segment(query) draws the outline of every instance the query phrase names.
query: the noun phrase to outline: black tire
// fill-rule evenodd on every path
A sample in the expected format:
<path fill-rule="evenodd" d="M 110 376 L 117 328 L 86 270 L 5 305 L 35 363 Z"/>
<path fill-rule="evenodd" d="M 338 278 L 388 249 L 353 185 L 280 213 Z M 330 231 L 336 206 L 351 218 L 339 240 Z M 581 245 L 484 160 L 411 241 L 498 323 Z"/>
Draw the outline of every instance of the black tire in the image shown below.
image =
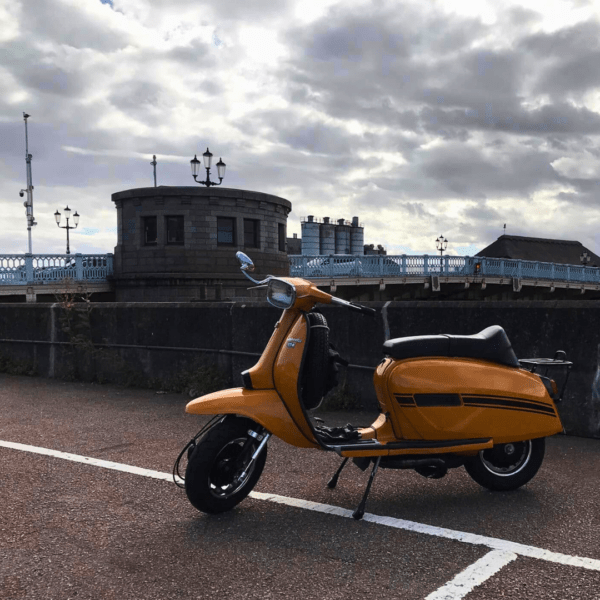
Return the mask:
<path fill-rule="evenodd" d="M 496 445 L 492 449 L 480 451 L 477 456 L 472 458 L 465 462 L 465 468 L 472 479 L 482 486 L 493 491 L 504 491 L 515 490 L 530 481 L 537 473 L 543 461 L 545 450 L 545 438 Z"/>
<path fill-rule="evenodd" d="M 325 317 L 319 313 L 308 313 L 307 316 L 310 329 L 309 342 L 305 357 L 303 368 L 301 388 L 302 392 L 302 399 L 305 409 L 310 410 L 317 408 L 325 395 L 329 374 L 329 344 L 327 324 Z"/>
<path fill-rule="evenodd" d="M 268 449 L 265 446 L 242 482 L 235 479 L 247 465 L 259 442 L 249 435 L 248 430 L 257 430 L 257 425 L 249 419 L 236 417 L 228 417 L 221 423 L 212 428 L 198 442 L 189 459 L 185 476 L 185 488 L 188 499 L 195 508 L 205 513 L 218 513 L 230 510 L 247 497 L 259 479 L 265 465 Z M 245 442 L 252 439 L 251 449 L 242 465 L 238 465 L 233 469 L 234 461 L 239 455 Z"/>

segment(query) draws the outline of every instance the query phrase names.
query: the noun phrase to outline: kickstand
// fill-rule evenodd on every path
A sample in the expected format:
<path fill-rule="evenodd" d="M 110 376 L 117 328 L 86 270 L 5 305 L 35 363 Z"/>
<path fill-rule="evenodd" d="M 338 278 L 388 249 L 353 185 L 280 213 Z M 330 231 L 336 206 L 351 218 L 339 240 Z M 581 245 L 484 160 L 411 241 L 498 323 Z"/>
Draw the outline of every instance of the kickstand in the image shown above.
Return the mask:
<path fill-rule="evenodd" d="M 342 462 L 340 467 L 339 468 L 327 484 L 327 488 L 333 489 L 336 487 L 340 474 L 342 470 L 346 464 L 348 460 L 347 456 Z"/>
<path fill-rule="evenodd" d="M 380 455 L 376 460 L 368 481 L 366 489 L 362 499 L 357 509 L 353 512 L 352 516 L 355 520 L 359 520 L 363 518 L 367 498 L 376 473 L 378 469 L 381 459 Z"/>

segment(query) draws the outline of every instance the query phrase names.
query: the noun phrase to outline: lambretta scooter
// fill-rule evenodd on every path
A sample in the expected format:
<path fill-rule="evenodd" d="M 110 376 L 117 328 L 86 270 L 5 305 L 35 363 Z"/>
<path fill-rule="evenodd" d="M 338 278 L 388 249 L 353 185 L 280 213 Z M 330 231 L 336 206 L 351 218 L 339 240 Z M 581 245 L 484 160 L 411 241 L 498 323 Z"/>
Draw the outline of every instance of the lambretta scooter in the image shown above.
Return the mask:
<path fill-rule="evenodd" d="M 517 359 L 504 329 L 493 325 L 474 335 L 431 335 L 390 339 L 383 344 L 384 358 L 375 369 L 374 384 L 380 408 L 379 417 L 369 426 L 329 427 L 310 415 L 334 384 L 338 364 L 347 364 L 329 344 L 329 329 L 323 315 L 314 310 L 317 303 L 339 305 L 372 316 L 375 310 L 330 295 L 303 278 L 269 276 L 260 282 L 247 274 L 255 269 L 250 258 L 238 251 L 242 272 L 256 285 L 267 290 L 267 302 L 284 311 L 257 365 L 242 373 L 243 386 L 202 396 L 186 404 L 188 414 L 216 415 L 183 449 L 174 466 L 174 480 L 182 479 L 189 501 L 200 511 L 212 514 L 230 510 L 244 499 L 256 484 L 265 466 L 268 439 L 274 435 L 296 447 L 336 452 L 344 460 L 328 484 L 333 489 L 349 458 L 364 471 L 373 462 L 366 489 L 353 517 L 360 520 L 364 513 L 366 501 L 378 468 L 413 469 L 427 478 L 441 478 L 452 468 L 463 466 L 477 483 L 491 490 L 513 490 L 533 479 L 543 461 L 546 437 L 563 430 L 555 404 L 562 398 L 572 364 L 560 350 L 553 359 Z M 554 380 L 547 377 L 549 367 L 563 367 L 566 371 L 560 393 Z M 185 478 L 179 472 L 180 460 L 187 453 Z M 535 372 L 545 367 L 545 376 Z"/>

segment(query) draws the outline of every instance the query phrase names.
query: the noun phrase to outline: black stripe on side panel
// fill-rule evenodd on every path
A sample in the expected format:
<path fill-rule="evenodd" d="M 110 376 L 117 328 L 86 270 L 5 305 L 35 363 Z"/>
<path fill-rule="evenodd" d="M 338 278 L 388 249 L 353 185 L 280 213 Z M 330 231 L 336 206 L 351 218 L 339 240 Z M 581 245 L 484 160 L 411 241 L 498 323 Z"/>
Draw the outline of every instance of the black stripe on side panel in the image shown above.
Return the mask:
<path fill-rule="evenodd" d="M 394 396 L 398 403 L 402 406 L 415 406 L 415 401 L 412 395 L 401 395 L 395 394 Z"/>
<path fill-rule="evenodd" d="M 459 394 L 415 394 L 414 396 L 417 406 L 422 407 L 450 407 L 461 406 L 461 400 Z"/>
<path fill-rule="evenodd" d="M 526 410 L 527 411 L 550 415 L 554 416 L 555 414 L 553 407 L 533 401 L 519 400 L 512 398 L 506 398 L 479 396 L 463 396 L 463 401 L 466 406 L 473 406 L 506 409 Z"/>

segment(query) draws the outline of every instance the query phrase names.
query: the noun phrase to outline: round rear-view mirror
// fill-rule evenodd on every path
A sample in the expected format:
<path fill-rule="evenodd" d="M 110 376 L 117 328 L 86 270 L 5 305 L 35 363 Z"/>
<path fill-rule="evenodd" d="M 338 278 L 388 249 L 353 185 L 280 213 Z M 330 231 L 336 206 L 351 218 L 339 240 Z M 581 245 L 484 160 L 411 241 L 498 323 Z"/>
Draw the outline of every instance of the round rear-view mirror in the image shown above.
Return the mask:
<path fill-rule="evenodd" d="M 255 267 L 253 261 L 244 253 L 239 251 L 235 254 L 240 264 L 241 270 L 246 271 L 253 272 Z"/>

